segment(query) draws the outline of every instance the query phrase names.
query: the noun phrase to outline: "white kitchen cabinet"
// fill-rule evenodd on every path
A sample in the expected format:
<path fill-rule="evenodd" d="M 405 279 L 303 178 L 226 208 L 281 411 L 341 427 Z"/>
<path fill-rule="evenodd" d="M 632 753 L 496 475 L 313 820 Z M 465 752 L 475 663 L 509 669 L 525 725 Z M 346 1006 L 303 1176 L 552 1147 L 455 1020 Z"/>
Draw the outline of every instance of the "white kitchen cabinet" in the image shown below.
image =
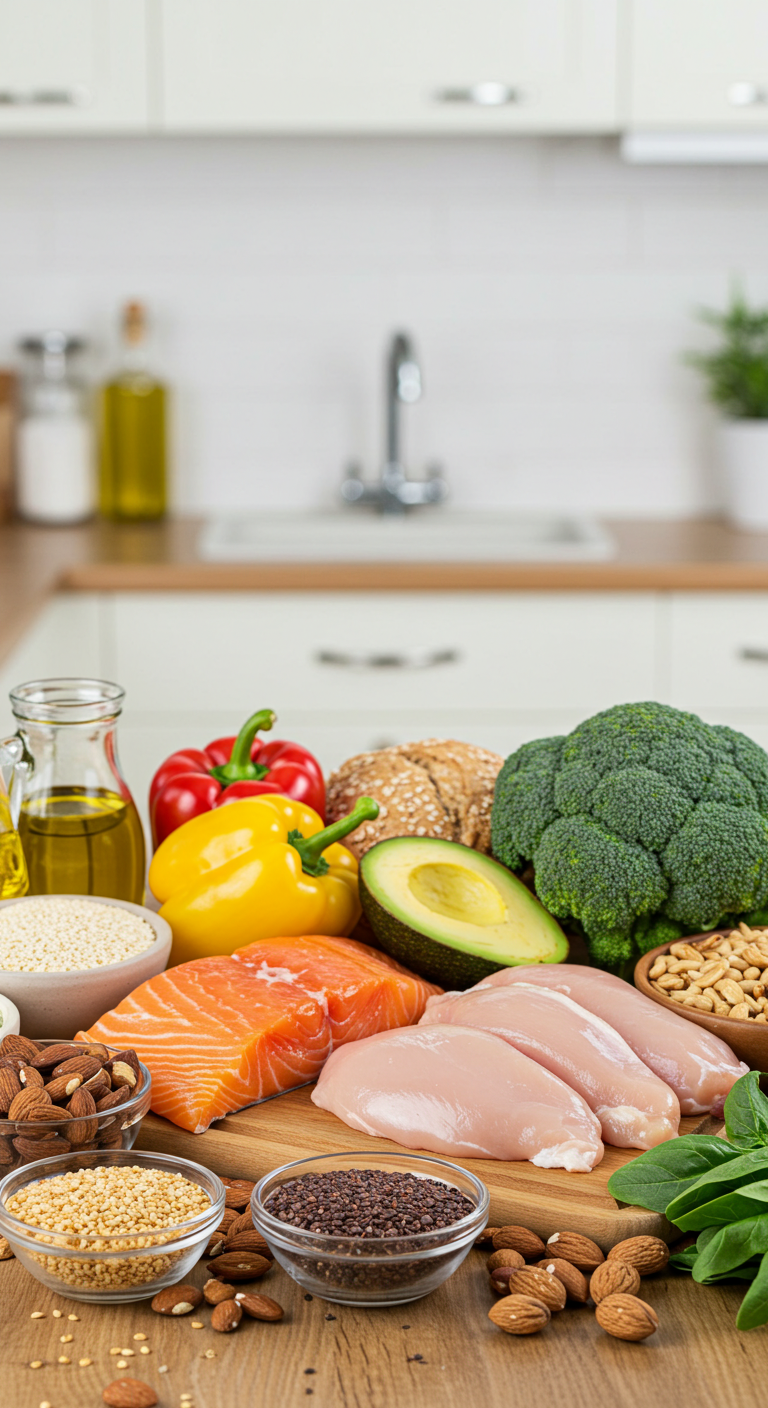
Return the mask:
<path fill-rule="evenodd" d="M 164 127 L 170 131 L 353 132 L 423 132 L 604 131 L 617 126 L 616 65 L 618 0 L 425 0 L 202 0 L 161 0 Z"/>
<path fill-rule="evenodd" d="M 145 131 L 149 125 L 149 70 L 147 6 L 155 0 L 0 0 L 0 134 Z"/>
<path fill-rule="evenodd" d="M 627 115 L 632 128 L 696 128 L 748 130 L 768 127 L 768 5 L 765 0 L 631 0 L 629 110 Z"/>
<path fill-rule="evenodd" d="M 768 718 L 768 594 L 758 592 L 672 594 L 669 604 L 670 702 L 677 707 L 696 710 L 709 717 L 712 710 L 727 711 L 738 716 L 761 712 Z"/>

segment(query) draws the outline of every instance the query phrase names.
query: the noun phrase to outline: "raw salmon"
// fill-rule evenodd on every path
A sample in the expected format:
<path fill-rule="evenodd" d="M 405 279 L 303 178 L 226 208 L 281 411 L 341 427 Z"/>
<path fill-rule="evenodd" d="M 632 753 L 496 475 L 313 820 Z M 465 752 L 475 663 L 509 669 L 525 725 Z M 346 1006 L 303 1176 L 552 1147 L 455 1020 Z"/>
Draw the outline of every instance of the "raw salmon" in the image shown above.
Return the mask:
<path fill-rule="evenodd" d="M 440 990 L 412 975 L 384 955 L 346 938 L 307 937 L 258 941 L 232 956 L 219 956 L 187 962 L 148 980 L 96 1023 L 85 1036 L 122 1049 L 133 1047 L 152 1073 L 152 1110 L 186 1129 L 201 1133 L 214 1120 L 259 1100 L 315 1079 L 334 1046 L 393 1027 L 416 1022 L 424 1011 L 428 997 Z"/>
<path fill-rule="evenodd" d="M 415 1024 L 424 1012 L 429 997 L 440 993 L 440 989 L 408 972 L 394 960 L 356 941 L 337 937 L 306 936 L 261 940 L 235 951 L 232 958 L 247 966 L 254 976 L 267 985 L 282 982 L 317 999 L 326 1006 L 334 1047 L 381 1031 Z"/>

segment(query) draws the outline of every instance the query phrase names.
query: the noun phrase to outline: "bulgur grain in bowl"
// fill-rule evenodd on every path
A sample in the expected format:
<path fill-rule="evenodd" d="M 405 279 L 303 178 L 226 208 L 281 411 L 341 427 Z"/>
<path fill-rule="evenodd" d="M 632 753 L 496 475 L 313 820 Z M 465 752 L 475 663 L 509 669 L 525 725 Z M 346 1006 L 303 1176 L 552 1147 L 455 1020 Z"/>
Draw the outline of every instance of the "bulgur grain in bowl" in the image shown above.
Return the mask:
<path fill-rule="evenodd" d="M 82 895 L 23 896 L 0 902 L 0 989 L 19 1008 L 22 1034 L 31 1035 L 40 1030 L 53 1032 L 58 1039 L 70 1039 L 80 1030 L 84 1030 L 146 980 L 165 970 L 172 941 L 171 927 L 160 915 L 141 905 L 106 897 Z"/>
<path fill-rule="evenodd" d="M 225 1202 L 225 1187 L 215 1175 L 197 1163 L 163 1154 L 119 1152 L 68 1154 L 30 1164 L 7 1175 L 0 1183 L 0 1235 L 7 1239 L 17 1258 L 36 1279 L 54 1292 L 79 1301 L 126 1302 L 153 1297 L 159 1290 L 185 1279 L 221 1220 Z"/>

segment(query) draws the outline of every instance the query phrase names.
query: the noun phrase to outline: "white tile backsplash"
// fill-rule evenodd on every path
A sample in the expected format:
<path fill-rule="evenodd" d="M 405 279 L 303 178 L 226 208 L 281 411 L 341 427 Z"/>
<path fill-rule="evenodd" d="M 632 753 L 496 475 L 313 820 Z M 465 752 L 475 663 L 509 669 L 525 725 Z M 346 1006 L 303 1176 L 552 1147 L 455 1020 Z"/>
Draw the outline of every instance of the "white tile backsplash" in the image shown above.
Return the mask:
<path fill-rule="evenodd" d="M 423 363 L 426 399 L 408 413 L 407 440 L 414 466 L 441 459 L 457 504 L 581 508 L 620 515 L 680 515 L 716 509 L 719 497 L 708 444 L 709 419 L 695 376 L 681 364 L 681 349 L 704 338 L 691 319 L 698 304 L 722 302 L 735 276 L 755 299 L 768 299 L 768 170 L 764 168 L 629 168 L 608 139 L 4 139 L 0 140 L 0 361 L 8 358 L 17 335 L 55 322 L 84 331 L 95 341 L 94 371 L 102 372 L 111 351 L 117 306 L 127 297 L 146 298 L 156 318 L 158 361 L 173 388 L 176 498 L 183 508 L 312 504 L 329 498 L 350 458 L 374 471 L 381 451 L 382 354 L 388 334 L 398 325 L 413 331 Z"/>

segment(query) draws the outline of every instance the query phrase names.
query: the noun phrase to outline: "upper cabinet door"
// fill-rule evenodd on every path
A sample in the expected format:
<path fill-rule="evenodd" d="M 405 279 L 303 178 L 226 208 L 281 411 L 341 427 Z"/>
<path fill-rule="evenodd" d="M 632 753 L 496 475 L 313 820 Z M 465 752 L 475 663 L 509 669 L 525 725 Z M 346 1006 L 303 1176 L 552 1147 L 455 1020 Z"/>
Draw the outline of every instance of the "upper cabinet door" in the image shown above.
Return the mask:
<path fill-rule="evenodd" d="M 618 0 L 161 0 L 163 45 L 163 126 L 174 131 L 349 132 L 403 132 L 606 131 L 616 127 L 616 41 Z"/>
<path fill-rule="evenodd" d="M 630 122 L 633 127 L 704 127 L 735 130 L 768 127 L 768 3 L 764 0 L 632 0 Z"/>
<path fill-rule="evenodd" d="M 146 0 L 0 0 L 0 133 L 29 132 L 51 133 L 148 130 L 149 118 Z"/>

